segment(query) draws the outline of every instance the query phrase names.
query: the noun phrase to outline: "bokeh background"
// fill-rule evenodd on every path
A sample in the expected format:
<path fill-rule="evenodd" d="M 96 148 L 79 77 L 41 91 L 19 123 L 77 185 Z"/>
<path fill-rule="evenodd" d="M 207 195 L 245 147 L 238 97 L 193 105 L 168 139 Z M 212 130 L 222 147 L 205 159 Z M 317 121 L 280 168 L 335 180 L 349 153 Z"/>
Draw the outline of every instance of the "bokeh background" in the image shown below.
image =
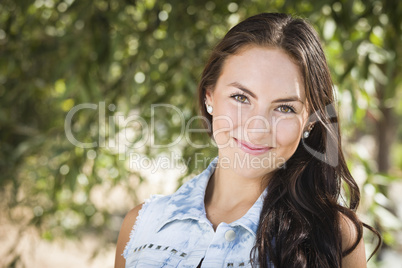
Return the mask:
<path fill-rule="evenodd" d="M 171 194 L 185 180 L 207 167 L 198 163 L 195 155 L 214 157 L 218 152 L 204 133 L 191 132 L 183 139 L 183 123 L 192 128 L 200 127 L 201 120 L 191 120 L 196 114 L 196 88 L 203 67 L 212 48 L 232 26 L 247 17 L 262 12 L 284 12 L 307 18 L 320 34 L 331 70 L 337 94 L 344 148 L 349 167 L 361 188 L 362 201 L 359 210 L 360 218 L 380 230 L 384 240 L 383 248 L 369 263 L 369 267 L 402 267 L 402 143 L 402 130 L 400 124 L 402 117 L 402 3 L 395 0 L 305 0 L 240 0 L 236 1 L 128 0 L 35 0 L 1 0 L 0 5 L 0 267 L 113 267 L 114 249 L 121 223 L 128 210 L 153 194 Z M 376 242 L 370 232 L 365 232 L 367 254 L 371 252 Z M 171 159 L 170 165 L 152 164 L 151 159 Z M 153 110 L 151 104 L 170 104 L 178 109 L 162 106 Z M 149 137 L 157 144 L 175 144 L 159 148 L 151 145 Z M 203 147 L 193 145 L 210 144 Z"/>

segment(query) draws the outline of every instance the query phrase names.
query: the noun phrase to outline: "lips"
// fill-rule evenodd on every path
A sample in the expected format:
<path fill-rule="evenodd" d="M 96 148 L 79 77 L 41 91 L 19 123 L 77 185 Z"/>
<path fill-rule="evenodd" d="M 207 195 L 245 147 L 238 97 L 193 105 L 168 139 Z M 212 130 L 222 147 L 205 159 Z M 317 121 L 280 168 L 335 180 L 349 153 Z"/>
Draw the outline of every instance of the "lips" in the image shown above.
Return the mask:
<path fill-rule="evenodd" d="M 241 140 L 241 141 L 234 138 L 235 140 L 239 145 L 242 150 L 248 153 L 255 155 L 264 153 L 273 148 L 271 147 L 267 147 L 257 146 L 255 145 Z"/>

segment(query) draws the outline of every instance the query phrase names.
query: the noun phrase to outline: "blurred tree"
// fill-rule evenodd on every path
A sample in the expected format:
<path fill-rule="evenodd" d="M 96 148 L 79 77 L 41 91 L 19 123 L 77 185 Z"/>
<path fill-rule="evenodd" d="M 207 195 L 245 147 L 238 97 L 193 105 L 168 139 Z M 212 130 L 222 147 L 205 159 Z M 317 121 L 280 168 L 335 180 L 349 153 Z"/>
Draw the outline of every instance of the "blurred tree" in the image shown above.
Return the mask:
<path fill-rule="evenodd" d="M 173 152 L 183 159 L 189 159 L 187 172 L 178 179 L 180 183 L 189 176 L 205 168 L 196 164 L 195 153 L 213 156 L 217 151 L 205 134 L 193 132 L 182 138 L 183 123 L 192 128 L 200 128 L 201 120 L 190 121 L 197 113 L 195 101 L 197 83 L 210 50 L 229 28 L 248 16 L 262 12 L 286 12 L 308 18 L 322 36 L 336 85 L 346 133 L 345 147 L 352 170 L 363 165 L 365 169 L 363 184 L 375 187 L 374 195 L 387 195 L 387 185 L 401 174 L 402 165 L 401 146 L 394 153 L 390 153 L 396 140 L 397 118 L 402 113 L 401 94 L 401 5 L 396 1 L 328 1 L 259 0 L 215 1 L 96 0 L 92 1 L 57 0 L 16 1 L 3 0 L 0 5 L 0 178 L 3 213 L 10 219 L 24 226 L 36 226 L 44 238 L 49 239 L 59 236 L 79 237 L 88 232 L 102 234 L 100 245 L 115 241 L 125 209 L 137 203 L 136 191 L 145 178 L 140 171 L 129 168 L 128 154 L 137 152 L 153 159 L 162 153 Z M 94 201 L 94 193 L 100 189 L 112 190 L 117 185 L 122 185 L 130 197 L 120 209 L 111 210 Z M 384 225 L 383 221 L 393 216 L 390 212 L 385 219 L 383 207 L 374 197 L 365 208 L 367 212 L 385 233 L 398 227 Z M 366 136 L 375 137 L 378 157 L 365 156 L 361 149 L 354 150 L 353 144 L 359 144 Z M 154 144 L 168 144 L 176 142 L 174 147 L 155 148 Z M 22 207 L 27 208 L 21 219 L 15 212 Z M 177 108 L 180 113 L 168 106 L 151 106 L 156 104 L 170 104 Z M 389 232 L 387 243 L 396 243 Z M 188 146 L 190 142 L 205 147 Z M 27 225 L 21 223 L 23 219 L 29 219 Z M 394 209 L 385 204 L 386 211 Z M 103 203 L 108 203 L 106 194 Z"/>
<path fill-rule="evenodd" d="M 400 154 L 400 145 L 396 144 L 398 123 L 397 117 L 401 118 L 401 75 L 402 59 L 401 32 L 402 18 L 397 14 L 402 14 L 402 5 L 394 1 L 331 1 L 321 9 L 327 16 L 321 25 L 321 31 L 329 50 L 330 65 L 340 90 L 340 100 L 347 103 L 339 103 L 343 110 L 350 105 L 352 109 L 351 116 L 344 116 L 345 127 L 349 132 L 347 144 L 356 144 L 361 146 L 352 146 L 348 149 L 350 168 L 361 176 L 358 180 L 364 185 L 363 194 L 364 214 L 369 215 L 373 224 L 382 232 L 386 247 L 398 244 L 395 238 L 396 232 L 401 230 L 401 221 L 395 217 L 398 204 L 394 203 L 388 199 L 390 187 L 401 177 L 401 166 L 396 167 L 397 162 L 390 157 L 396 154 Z M 363 166 L 364 174 L 357 172 Z M 396 152 L 391 152 L 394 146 Z"/>

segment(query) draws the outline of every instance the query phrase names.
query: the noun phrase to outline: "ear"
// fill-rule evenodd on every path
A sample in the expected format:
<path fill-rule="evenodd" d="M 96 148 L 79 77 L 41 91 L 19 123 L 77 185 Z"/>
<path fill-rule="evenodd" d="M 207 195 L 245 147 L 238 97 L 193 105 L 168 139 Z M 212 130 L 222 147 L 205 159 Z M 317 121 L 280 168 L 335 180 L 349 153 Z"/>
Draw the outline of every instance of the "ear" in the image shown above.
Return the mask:
<path fill-rule="evenodd" d="M 206 99 L 206 103 L 209 105 L 213 105 L 213 92 L 211 88 L 207 88 L 206 91 L 205 97 Z"/>
<path fill-rule="evenodd" d="M 306 129 L 309 131 L 311 131 L 313 128 L 315 124 L 315 122 L 311 122 L 307 124 Z"/>

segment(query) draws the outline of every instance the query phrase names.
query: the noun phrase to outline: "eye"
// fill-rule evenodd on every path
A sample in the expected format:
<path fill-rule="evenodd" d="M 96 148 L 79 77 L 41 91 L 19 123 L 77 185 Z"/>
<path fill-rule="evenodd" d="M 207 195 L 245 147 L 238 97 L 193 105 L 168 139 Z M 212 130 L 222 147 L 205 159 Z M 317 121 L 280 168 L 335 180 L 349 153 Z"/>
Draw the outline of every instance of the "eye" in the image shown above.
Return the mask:
<path fill-rule="evenodd" d="M 295 113 L 295 110 L 293 106 L 289 105 L 282 105 L 277 108 L 279 112 L 286 113 Z"/>
<path fill-rule="evenodd" d="M 248 103 L 248 99 L 245 95 L 241 94 L 234 94 L 230 96 L 235 99 L 237 101 L 241 103 Z"/>

